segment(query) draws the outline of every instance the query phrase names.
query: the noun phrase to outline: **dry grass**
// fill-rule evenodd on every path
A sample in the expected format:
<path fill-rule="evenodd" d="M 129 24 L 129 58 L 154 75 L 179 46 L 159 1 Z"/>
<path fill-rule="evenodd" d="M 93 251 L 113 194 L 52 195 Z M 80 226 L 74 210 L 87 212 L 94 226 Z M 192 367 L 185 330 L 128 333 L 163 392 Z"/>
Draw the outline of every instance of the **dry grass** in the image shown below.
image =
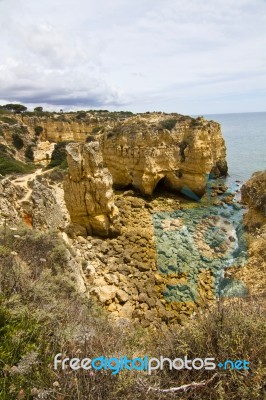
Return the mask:
<path fill-rule="evenodd" d="M 77 400 L 149 399 L 238 400 L 264 399 L 265 366 L 262 362 L 266 359 L 265 314 L 262 300 L 241 300 L 215 306 L 203 312 L 183 326 L 164 332 L 159 329 L 155 332 L 137 328 L 130 325 L 115 326 L 97 305 L 77 293 L 67 260 L 68 255 L 67 250 L 55 233 L 44 234 L 22 228 L 15 233 L 21 238 L 14 238 L 14 232 L 7 230 L 4 241 L 4 234 L 0 231 L 0 282 L 1 286 L 0 301 L 0 400 L 20 399 Z M 53 356 L 58 353 L 63 353 L 70 357 L 117 357 L 128 356 L 129 358 L 146 355 L 153 357 L 165 356 L 172 359 L 186 355 L 190 358 L 204 357 L 214 357 L 217 362 L 227 359 L 247 359 L 250 363 L 251 371 L 221 370 L 212 371 L 198 370 L 169 370 L 155 371 L 149 376 L 146 372 L 130 371 L 123 371 L 114 376 L 108 371 L 89 373 L 83 370 L 53 371 Z M 184 385 L 189 385 L 193 382 L 200 383 L 187 387 L 186 391 L 161 391 Z"/>

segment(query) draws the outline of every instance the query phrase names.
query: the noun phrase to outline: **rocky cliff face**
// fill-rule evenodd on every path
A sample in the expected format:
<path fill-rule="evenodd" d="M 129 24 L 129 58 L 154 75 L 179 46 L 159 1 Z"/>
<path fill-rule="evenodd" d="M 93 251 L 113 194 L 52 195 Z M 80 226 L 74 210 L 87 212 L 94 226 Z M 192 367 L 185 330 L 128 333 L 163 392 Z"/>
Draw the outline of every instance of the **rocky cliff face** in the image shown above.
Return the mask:
<path fill-rule="evenodd" d="M 241 187 L 241 191 L 242 201 L 247 204 L 248 204 L 249 208 L 256 209 L 260 212 L 266 217 L 266 169 L 265 171 L 261 171 L 254 173 L 252 177 Z"/>
<path fill-rule="evenodd" d="M 84 142 L 86 138 L 93 130 L 99 124 L 96 118 L 94 119 L 87 119 L 86 121 L 68 120 L 65 116 L 64 120 L 55 117 L 31 117 L 20 115 L 13 116 L 13 124 L 1 122 L 0 119 L 0 145 L 2 144 L 12 151 L 15 158 L 24 161 L 27 159 L 27 149 L 31 148 L 33 153 L 33 160 L 35 163 L 39 163 L 45 166 L 49 164 L 55 144 L 62 141 L 70 141 Z M 36 135 L 36 128 L 41 129 L 40 133 Z"/>
<path fill-rule="evenodd" d="M 186 284 L 186 277 L 175 272 L 162 274 L 158 268 L 158 257 L 154 236 L 154 214 L 167 211 L 172 212 L 183 208 L 176 194 L 167 192 L 160 198 L 160 192 L 153 192 L 158 182 L 163 181 L 165 185 L 177 191 L 187 186 L 196 193 L 201 194 L 205 191 L 206 174 L 213 173 L 218 176 L 226 173 L 225 147 L 218 124 L 200 119 L 194 119 L 177 115 L 149 114 L 134 117 L 122 122 L 117 121 L 116 126 L 105 125 L 98 134 L 91 133 L 88 143 L 71 143 L 67 148 L 69 169 L 64 182 L 64 194 L 65 202 L 61 198 L 63 190 L 56 178 L 58 170 L 35 173 L 29 178 L 14 179 L 15 190 L 17 184 L 26 188 L 20 194 L 12 190 L 10 202 L 14 200 L 24 221 L 37 230 L 53 228 L 60 231 L 75 255 L 76 264 L 70 259 L 84 287 L 84 281 L 91 296 L 95 296 L 115 318 L 130 319 L 145 327 L 156 324 L 181 322 L 193 313 L 199 304 L 187 300 L 185 294 L 178 302 L 168 301 L 166 294 L 168 288 Z M 214 290 L 212 277 L 204 272 L 198 276 L 198 289 L 202 302 L 212 300 Z M 131 185 L 152 196 L 141 198 L 138 191 L 113 192 L 113 180 L 117 186 L 124 187 Z M 73 229 L 76 235 L 67 236 L 68 214 L 64 208 L 65 203 L 71 218 Z M 166 221 L 163 234 L 179 227 Z M 49 143 L 45 143 L 41 149 L 40 161 L 50 148 Z M 169 264 L 173 254 L 168 247 L 164 253 L 164 258 Z M 76 138 L 69 133 L 61 138 L 72 140 Z M 4 200 L 3 208 L 7 209 L 7 204 Z M 36 120 L 37 126 L 41 125 L 40 120 Z M 199 231 L 198 242 L 202 238 Z M 38 136 L 41 142 L 45 139 Z M 33 131 L 34 125 L 28 129 Z M 184 236 L 184 244 L 188 240 Z M 55 141 L 61 140 L 55 137 Z"/>
<path fill-rule="evenodd" d="M 38 142 L 34 149 L 34 162 L 42 165 L 46 166 L 48 165 L 50 161 L 55 147 L 55 143 L 51 143 L 48 141 L 43 141 L 39 143 Z"/>
<path fill-rule="evenodd" d="M 117 233 L 119 220 L 117 207 L 114 204 L 112 186 L 113 182 L 112 177 L 108 170 L 104 167 L 98 141 L 93 141 L 86 144 L 79 144 L 75 143 L 67 145 L 67 156 L 69 171 L 64 183 L 65 199 L 66 205 L 70 214 L 72 222 L 74 225 L 75 231 L 85 235 L 92 234 L 103 236 L 111 236 Z"/>
<path fill-rule="evenodd" d="M 28 148 L 36 144 L 33 141 L 33 137 L 30 131 L 27 126 L 20 123 L 14 123 L 12 124 L 0 122 L 0 149 L 5 148 L 7 153 L 11 155 L 16 159 L 23 161 L 25 161 L 26 157 L 25 153 Z"/>
<path fill-rule="evenodd" d="M 19 214 L 18 203 L 24 196 L 26 190 L 22 187 L 18 187 L 11 182 L 8 178 L 5 178 L 0 175 L 0 214 L 1 218 L 0 221 L 0 225 L 14 223 L 18 222 L 19 218 Z"/>
<path fill-rule="evenodd" d="M 20 123 L 22 123 L 27 126 L 29 130 L 34 137 L 35 131 L 36 126 L 44 128 L 39 138 L 43 141 L 57 142 L 70 140 L 79 142 L 84 141 L 88 135 L 92 133 L 93 129 L 98 128 L 104 123 L 110 123 L 110 121 L 104 119 L 102 120 L 96 117 L 88 115 L 85 120 L 78 120 L 75 118 L 75 114 L 71 116 L 67 114 L 56 114 L 53 116 L 42 117 L 40 116 L 30 116 L 20 115 L 16 117 Z"/>
<path fill-rule="evenodd" d="M 241 191 L 242 202 L 248 205 L 248 210 L 244 216 L 244 224 L 247 231 L 248 247 L 248 256 L 246 264 L 236 272 L 235 277 L 245 283 L 249 291 L 250 296 L 257 299 L 265 297 L 265 279 L 266 257 L 266 185 L 266 171 L 261 171 L 253 174 L 253 176 L 242 186 Z"/>
<path fill-rule="evenodd" d="M 66 141 L 84 142 L 89 135 L 98 138 L 104 162 L 112 176 L 114 184 L 121 187 L 132 185 L 143 193 L 148 195 L 152 194 L 157 185 L 161 181 L 168 187 L 176 191 L 186 188 L 201 196 L 205 192 L 206 178 L 211 172 L 216 176 L 227 174 L 226 151 L 219 124 L 202 118 L 196 119 L 175 114 L 170 115 L 159 113 L 136 115 L 130 118 L 123 119 L 99 116 L 87 113 L 85 119 L 77 119 L 77 114 L 54 114 L 43 116 L 16 115 L 13 119 L 14 125 L 1 122 L 0 143 L 13 149 L 15 141 L 19 141 L 15 156 L 24 162 L 32 152 L 34 162 L 45 165 L 49 163 L 55 143 Z"/>
<path fill-rule="evenodd" d="M 68 154 L 69 173 L 64 186 L 66 203 L 73 223 L 84 235 L 93 233 L 103 236 L 112 235 L 117 213 L 112 196 L 112 184 L 124 188 L 130 185 L 138 189 L 145 195 L 151 195 L 159 182 L 163 181 L 164 185 L 176 191 L 189 190 L 201 196 L 205 192 L 207 176 L 212 173 L 216 177 L 227 174 L 227 166 L 225 158 L 226 151 L 219 124 L 207 121 L 202 118 L 196 119 L 175 115 L 171 117 L 158 114 L 134 116 L 118 124 L 113 128 L 105 128 L 105 132 L 96 136 L 88 136 L 90 142 L 84 145 L 74 144 L 69 145 L 67 150 Z"/>
<path fill-rule="evenodd" d="M 42 230 L 56 230 L 63 231 L 69 223 L 69 217 L 65 206 L 63 190 L 60 183 L 57 184 L 46 178 L 41 170 L 35 172 L 19 178 L 5 178 L 0 176 L 0 218 L 0 225 L 6 221 L 6 224 L 23 222 L 32 228 Z"/>
<path fill-rule="evenodd" d="M 244 221 L 247 226 L 249 230 L 253 230 L 255 227 L 259 227 L 266 223 L 266 171 L 261 171 L 253 174 L 253 175 L 241 188 L 241 196 L 244 203 L 248 205 L 249 209 L 248 213 L 245 216 Z"/>
<path fill-rule="evenodd" d="M 205 192 L 206 178 L 211 173 L 217 177 L 227 174 L 226 149 L 219 124 L 202 118 L 194 119 L 178 116 L 171 117 L 155 114 L 146 116 L 137 116 L 118 123 L 116 127 L 105 132 L 101 140 L 101 147 L 104 161 L 112 176 L 115 185 L 122 187 L 132 185 L 146 195 L 151 195 L 159 182 L 163 181 L 164 185 L 176 191 L 186 188 L 201 196 Z"/>

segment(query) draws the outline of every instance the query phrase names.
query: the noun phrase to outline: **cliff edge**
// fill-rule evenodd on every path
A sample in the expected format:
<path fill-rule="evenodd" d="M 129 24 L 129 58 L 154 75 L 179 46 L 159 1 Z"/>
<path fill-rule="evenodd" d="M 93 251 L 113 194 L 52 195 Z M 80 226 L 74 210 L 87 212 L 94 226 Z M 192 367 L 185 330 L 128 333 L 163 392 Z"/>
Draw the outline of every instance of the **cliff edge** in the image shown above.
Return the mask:
<path fill-rule="evenodd" d="M 115 127 L 106 130 L 101 139 L 101 147 L 103 159 L 113 178 L 114 184 L 119 187 L 126 187 L 130 185 L 138 189 L 145 195 L 151 195 L 160 181 L 167 187 L 178 192 L 187 187 L 199 196 L 204 194 L 206 187 L 206 178 L 211 174 L 216 177 L 227 175 L 226 149 L 219 124 L 213 121 L 208 121 L 200 117 L 196 119 L 178 115 L 154 114 L 148 115 L 138 115 L 118 123 Z"/>
<path fill-rule="evenodd" d="M 260 171 L 253 174 L 251 178 L 241 187 L 241 195 L 243 203 L 248 205 L 249 210 L 244 217 L 244 222 L 248 229 L 252 231 L 253 230 L 260 227 L 266 223 L 266 171 Z"/>

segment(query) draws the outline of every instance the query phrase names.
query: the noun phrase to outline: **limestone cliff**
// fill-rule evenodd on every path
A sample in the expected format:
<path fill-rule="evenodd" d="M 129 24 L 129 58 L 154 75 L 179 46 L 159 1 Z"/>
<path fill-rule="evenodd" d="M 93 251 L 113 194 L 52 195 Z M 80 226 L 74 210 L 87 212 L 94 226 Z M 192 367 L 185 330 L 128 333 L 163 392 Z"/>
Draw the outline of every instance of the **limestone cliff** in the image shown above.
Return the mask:
<path fill-rule="evenodd" d="M 243 203 L 248 204 L 249 210 L 245 216 L 244 221 L 249 229 L 252 230 L 256 227 L 260 227 L 262 225 L 266 223 L 266 171 L 261 171 L 253 174 L 253 175 L 241 188 L 241 195 Z"/>
<path fill-rule="evenodd" d="M 66 203 L 73 223 L 80 229 L 80 233 L 92 233 L 104 236 L 112 234 L 114 219 L 117 213 L 112 196 L 112 184 L 124 188 L 130 185 L 138 189 L 145 195 L 151 195 L 159 182 L 163 181 L 166 186 L 176 191 L 181 191 L 188 188 L 200 196 L 205 192 L 207 176 L 211 173 L 215 176 L 225 175 L 227 171 L 225 156 L 226 151 L 219 124 L 207 121 L 202 118 L 194 119 L 173 114 L 170 119 L 168 115 L 157 114 L 139 115 L 117 123 L 114 128 L 106 127 L 104 133 L 88 136 L 86 145 L 78 144 L 72 144 L 67 147 L 69 172 L 64 186 Z"/>
<path fill-rule="evenodd" d="M 49 230 L 53 229 L 63 231 L 69 223 L 69 217 L 63 199 L 63 190 L 60 183 L 56 183 L 44 176 L 50 173 L 39 169 L 33 173 L 25 175 L 21 177 L 15 177 L 5 178 L 0 175 L 0 218 L 0 226 L 6 220 L 7 224 L 14 223 L 23 222 L 32 228 L 42 230 Z"/>
<path fill-rule="evenodd" d="M 12 118 L 6 118 L 10 123 L 1 122 L 0 143 L 12 149 L 16 146 L 15 157 L 25 162 L 29 158 L 36 163 L 47 165 L 51 159 L 54 143 L 65 141 L 85 142 L 88 136 L 96 137 L 99 141 L 103 159 L 113 178 L 114 184 L 121 187 L 132 185 L 145 194 L 152 194 L 157 184 L 161 181 L 170 188 L 177 191 L 188 188 L 199 195 L 204 194 L 207 174 L 212 173 L 216 176 L 224 175 L 228 172 L 225 158 L 226 151 L 219 124 L 202 118 L 195 119 L 177 114 L 152 113 L 140 114 L 130 117 L 122 115 L 114 116 L 109 113 L 102 115 L 87 112 L 84 118 L 78 119 L 79 113 L 59 114 L 48 113 L 44 115 L 16 115 Z"/>
<path fill-rule="evenodd" d="M 25 162 L 27 155 L 27 150 L 30 146 L 33 152 L 33 161 L 46 166 L 51 159 L 51 155 L 54 149 L 55 143 L 71 140 L 74 141 L 85 141 L 86 138 L 97 125 L 97 121 L 91 120 L 84 121 L 68 120 L 66 118 L 62 120 L 55 117 L 29 117 L 21 115 L 13 117 L 13 124 L 1 122 L 0 119 L 0 143 L 13 151 L 15 158 Z"/>
<path fill-rule="evenodd" d="M 245 283 L 249 291 L 250 296 L 257 299 L 265 297 L 265 279 L 266 257 L 266 185 L 266 171 L 261 171 L 253 174 L 253 176 L 241 187 L 241 196 L 244 203 L 248 205 L 248 209 L 244 216 L 244 224 L 247 231 L 248 245 L 248 256 L 246 264 L 241 268 L 235 271 L 235 277 Z"/>
<path fill-rule="evenodd" d="M 51 143 L 48 141 L 43 141 L 36 144 L 34 151 L 34 162 L 38 164 L 40 164 L 46 166 L 48 165 L 50 161 L 55 147 L 55 143 Z"/>
<path fill-rule="evenodd" d="M 226 149 L 219 124 L 202 118 L 195 119 L 176 115 L 170 118 L 164 115 L 152 114 L 133 117 L 117 124 L 115 128 L 106 130 L 101 140 L 101 147 L 104 161 L 112 176 L 115 185 L 122 187 L 132 185 L 144 194 L 151 195 L 159 182 L 163 180 L 165 186 L 177 191 L 188 188 L 200 196 L 205 192 L 206 178 L 211 172 L 217 177 L 227 174 Z"/>
<path fill-rule="evenodd" d="M 104 125 L 113 125 L 113 121 L 110 118 L 98 117 L 87 112 L 85 119 L 77 119 L 77 114 L 52 114 L 45 116 L 29 116 L 21 114 L 16 116 L 18 122 L 28 127 L 29 130 L 34 137 L 36 127 L 41 127 L 42 131 L 39 137 L 41 141 L 59 142 L 71 140 L 80 142 L 85 141 L 86 137 L 94 131 L 96 131 Z"/>
<path fill-rule="evenodd" d="M 26 191 L 23 187 L 17 186 L 11 182 L 8 178 L 5 178 L 0 175 L 0 217 L 1 215 L 0 221 L 0 225 L 2 225 L 6 222 L 7 224 L 14 223 L 18 222 L 19 218 L 19 214 L 18 203 L 20 199 L 24 196 Z"/>
<path fill-rule="evenodd" d="M 65 200 L 73 224 L 76 232 L 87 235 L 92 233 L 101 236 L 111 236 L 117 233 L 118 225 L 118 209 L 114 204 L 112 186 L 113 182 L 112 177 L 108 170 L 104 167 L 98 141 L 93 141 L 86 144 L 79 144 L 75 143 L 67 145 L 67 158 L 69 171 L 64 182 Z"/>
<path fill-rule="evenodd" d="M 20 123 L 11 123 L 13 124 L 2 122 L 0 119 L 0 149 L 5 149 L 5 152 L 9 154 L 16 159 L 24 162 L 27 157 L 27 150 L 36 144 L 33 141 L 33 137 L 30 131 L 26 125 Z M 12 121 L 16 122 L 16 120 Z"/>
<path fill-rule="evenodd" d="M 241 187 L 241 191 L 242 201 L 247 204 L 248 204 L 249 208 L 256 209 L 263 215 L 266 216 L 266 170 L 254 173 L 252 177 Z"/>

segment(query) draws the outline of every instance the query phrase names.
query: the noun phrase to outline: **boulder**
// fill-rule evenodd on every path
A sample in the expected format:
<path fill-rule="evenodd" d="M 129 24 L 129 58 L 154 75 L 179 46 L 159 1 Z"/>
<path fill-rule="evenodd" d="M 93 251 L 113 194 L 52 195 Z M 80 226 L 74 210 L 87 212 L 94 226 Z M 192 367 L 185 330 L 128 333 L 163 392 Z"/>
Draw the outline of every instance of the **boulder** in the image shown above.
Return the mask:
<path fill-rule="evenodd" d="M 93 289 L 93 293 L 97 296 L 100 302 L 104 303 L 115 298 L 117 290 L 116 286 L 112 285 L 106 285 Z"/>

